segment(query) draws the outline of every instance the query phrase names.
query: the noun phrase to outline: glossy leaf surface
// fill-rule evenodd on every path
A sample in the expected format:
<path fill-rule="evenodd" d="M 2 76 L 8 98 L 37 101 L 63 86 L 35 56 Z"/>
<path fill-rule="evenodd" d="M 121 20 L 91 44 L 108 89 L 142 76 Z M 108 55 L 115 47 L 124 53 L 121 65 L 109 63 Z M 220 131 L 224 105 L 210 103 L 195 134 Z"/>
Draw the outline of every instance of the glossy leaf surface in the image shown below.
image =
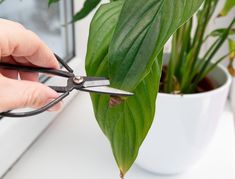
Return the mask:
<path fill-rule="evenodd" d="M 204 0 L 177 0 L 176 2 L 171 0 L 126 0 L 124 1 L 120 0 L 118 1 L 113 1 L 100 7 L 94 17 L 91 23 L 86 61 L 86 70 L 88 75 L 93 76 L 104 76 L 110 78 L 112 86 L 134 92 L 135 95 L 126 99 L 116 98 L 110 98 L 109 96 L 92 94 L 91 97 L 96 118 L 102 130 L 109 140 L 111 144 L 114 156 L 118 165 L 122 175 L 126 173 L 133 163 L 138 153 L 138 151 L 152 123 L 155 112 L 155 103 L 160 79 L 162 62 L 161 52 L 165 43 L 173 32 L 188 19 L 189 19 Z"/>
<path fill-rule="evenodd" d="M 164 45 L 171 35 L 175 32 L 178 27 L 188 20 L 201 4 L 203 0 L 179 0 L 175 1 L 169 0 L 150 0 L 146 1 L 140 0 L 128 0 L 125 2 L 110 48 L 110 61 L 109 59 L 110 67 L 110 77 L 114 86 L 129 90 L 133 90 L 143 78 L 147 75 L 156 56 L 162 49 Z"/>

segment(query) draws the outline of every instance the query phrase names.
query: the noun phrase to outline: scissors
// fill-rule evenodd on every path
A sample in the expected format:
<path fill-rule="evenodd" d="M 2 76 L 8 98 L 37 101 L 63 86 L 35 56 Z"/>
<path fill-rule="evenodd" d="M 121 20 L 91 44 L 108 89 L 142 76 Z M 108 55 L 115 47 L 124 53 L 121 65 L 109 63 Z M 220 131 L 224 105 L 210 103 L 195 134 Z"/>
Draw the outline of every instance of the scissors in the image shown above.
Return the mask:
<path fill-rule="evenodd" d="M 33 67 L 17 65 L 14 64 L 0 63 L 0 69 L 15 70 L 29 72 L 36 72 L 50 74 L 62 77 L 67 78 L 67 85 L 65 86 L 48 86 L 59 93 L 63 93 L 60 96 L 46 105 L 36 110 L 31 111 L 27 112 L 20 112 L 16 113 L 12 112 L 9 111 L 0 113 L 0 117 L 27 117 L 39 114 L 47 110 L 58 103 L 70 94 L 71 91 L 76 90 L 101 94 L 105 94 L 113 96 L 131 96 L 134 94 L 133 93 L 114 88 L 109 87 L 110 83 L 110 82 L 107 78 L 103 77 L 93 77 L 81 76 L 77 76 L 73 73 L 73 69 L 70 68 L 67 63 L 64 62 L 59 56 L 55 54 L 55 56 L 58 61 L 67 71 L 54 69 L 51 68 Z"/>

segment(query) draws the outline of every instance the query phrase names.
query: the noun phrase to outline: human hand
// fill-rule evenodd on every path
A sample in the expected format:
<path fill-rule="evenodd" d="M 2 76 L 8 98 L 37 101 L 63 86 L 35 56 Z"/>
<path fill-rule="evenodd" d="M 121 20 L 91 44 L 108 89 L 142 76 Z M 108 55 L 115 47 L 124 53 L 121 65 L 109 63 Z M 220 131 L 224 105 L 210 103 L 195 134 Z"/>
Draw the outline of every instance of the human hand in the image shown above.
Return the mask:
<path fill-rule="evenodd" d="M 5 20 L 0 18 L 0 63 L 4 63 L 21 64 L 30 66 L 38 66 L 59 69 L 59 65 L 56 59 L 50 49 L 32 32 L 26 29 L 21 25 L 17 23 L 11 21 Z M 29 107 L 38 108 L 43 106 L 48 103 L 52 100 L 58 97 L 58 93 L 46 86 L 38 82 L 38 73 L 20 72 L 0 69 L 0 112 L 8 111 L 9 110 L 18 108 Z M 50 109 L 50 111 L 55 111 L 61 108 L 61 102 Z"/>

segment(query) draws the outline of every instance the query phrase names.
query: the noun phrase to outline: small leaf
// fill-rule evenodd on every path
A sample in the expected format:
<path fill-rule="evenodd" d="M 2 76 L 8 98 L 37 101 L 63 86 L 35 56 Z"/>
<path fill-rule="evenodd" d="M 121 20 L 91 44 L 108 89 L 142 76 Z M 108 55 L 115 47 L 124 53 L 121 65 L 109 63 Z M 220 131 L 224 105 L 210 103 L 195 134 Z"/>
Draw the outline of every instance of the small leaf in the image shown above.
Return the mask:
<path fill-rule="evenodd" d="M 76 22 L 76 21 L 80 20 L 88 15 L 101 1 L 102 0 L 86 0 L 81 10 L 74 15 L 73 18 L 72 22 Z"/>
<path fill-rule="evenodd" d="M 228 67 L 227 67 L 230 74 L 234 77 L 235 77 L 235 70 L 233 66 L 234 65 L 235 53 L 235 41 L 231 39 L 228 40 L 229 50 L 229 62 Z"/>
<path fill-rule="evenodd" d="M 48 6 L 51 6 L 51 4 L 61 1 L 59 0 L 48 0 Z"/>
<path fill-rule="evenodd" d="M 226 16 L 232 9 L 235 5 L 235 0 L 226 0 L 225 4 L 223 8 L 219 14 L 218 16 Z"/>
<path fill-rule="evenodd" d="M 219 37 L 223 36 L 223 35 L 227 30 L 227 28 L 219 28 L 221 29 L 216 29 L 211 32 L 205 37 L 203 41 L 206 42 L 204 41 L 208 40 L 209 37 L 217 37 L 221 36 Z M 235 33 L 235 29 L 233 28 L 231 28 L 228 35 L 234 35 Z"/>
<path fill-rule="evenodd" d="M 230 59 L 234 59 L 235 57 L 235 41 L 232 39 L 228 39 L 229 49 L 230 55 Z"/>
<path fill-rule="evenodd" d="M 224 33 L 227 29 L 225 28 L 220 28 L 222 29 L 217 29 L 211 32 L 210 35 L 210 36 L 215 37 L 223 35 Z M 229 35 L 231 35 L 235 34 L 235 29 L 231 29 L 229 33 Z"/>

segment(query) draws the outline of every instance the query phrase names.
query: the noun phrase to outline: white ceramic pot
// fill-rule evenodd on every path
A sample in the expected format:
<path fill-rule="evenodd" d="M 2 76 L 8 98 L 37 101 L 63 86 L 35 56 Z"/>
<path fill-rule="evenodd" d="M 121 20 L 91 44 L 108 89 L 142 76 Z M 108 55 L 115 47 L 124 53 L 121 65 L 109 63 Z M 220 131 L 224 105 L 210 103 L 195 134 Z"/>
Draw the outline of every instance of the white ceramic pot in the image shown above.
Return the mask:
<path fill-rule="evenodd" d="M 177 95 L 158 93 L 157 106 L 155 118 L 152 126 L 140 150 L 136 163 L 141 167 L 152 172 L 162 174 L 175 174 L 183 172 L 193 166 L 201 157 L 206 150 L 205 149 L 210 142 L 216 129 L 217 124 L 224 108 L 231 82 L 231 78 L 226 69 L 221 66 L 214 69 L 209 75 L 212 80 L 217 84 L 217 88 L 211 91 L 202 93 L 185 95 Z"/>

